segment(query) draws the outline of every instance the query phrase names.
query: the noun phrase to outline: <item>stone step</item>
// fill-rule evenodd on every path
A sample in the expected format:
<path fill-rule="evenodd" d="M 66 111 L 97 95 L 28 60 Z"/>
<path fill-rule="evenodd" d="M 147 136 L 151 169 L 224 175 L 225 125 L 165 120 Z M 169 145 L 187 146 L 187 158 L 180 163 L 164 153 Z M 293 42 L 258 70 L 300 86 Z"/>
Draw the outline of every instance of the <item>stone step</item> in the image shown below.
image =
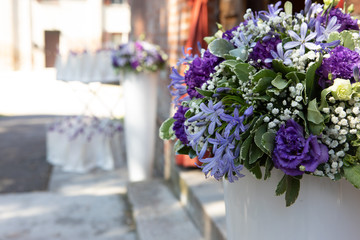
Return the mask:
<path fill-rule="evenodd" d="M 199 240 L 203 238 L 184 209 L 181 204 L 176 198 L 171 191 L 164 180 L 154 179 L 154 180 L 139 182 L 128 183 L 128 198 L 133 210 L 133 215 L 135 222 L 139 240 L 190 240 Z"/>
<path fill-rule="evenodd" d="M 199 229 L 203 237 L 207 240 L 226 240 L 226 227 L 224 195 L 223 185 L 223 181 L 218 181 L 212 178 L 206 179 L 203 173 L 198 169 L 185 169 L 174 165 L 172 168 L 171 188 L 180 201 L 182 203 L 198 229 Z"/>

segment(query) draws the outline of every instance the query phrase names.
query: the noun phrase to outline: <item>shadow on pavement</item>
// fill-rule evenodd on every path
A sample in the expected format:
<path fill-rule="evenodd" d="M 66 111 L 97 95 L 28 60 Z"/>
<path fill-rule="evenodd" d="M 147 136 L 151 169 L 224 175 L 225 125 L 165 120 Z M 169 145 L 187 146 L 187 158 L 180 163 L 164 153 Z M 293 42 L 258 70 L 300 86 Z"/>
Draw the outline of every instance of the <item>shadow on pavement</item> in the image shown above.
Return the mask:
<path fill-rule="evenodd" d="M 47 190 L 48 183 L 51 170 L 51 166 L 46 161 L 46 125 L 59 116 L 42 116 L 14 116 L 9 117 L 5 116 L 0 116 L 0 193 L 20 192 L 41 191 Z"/>

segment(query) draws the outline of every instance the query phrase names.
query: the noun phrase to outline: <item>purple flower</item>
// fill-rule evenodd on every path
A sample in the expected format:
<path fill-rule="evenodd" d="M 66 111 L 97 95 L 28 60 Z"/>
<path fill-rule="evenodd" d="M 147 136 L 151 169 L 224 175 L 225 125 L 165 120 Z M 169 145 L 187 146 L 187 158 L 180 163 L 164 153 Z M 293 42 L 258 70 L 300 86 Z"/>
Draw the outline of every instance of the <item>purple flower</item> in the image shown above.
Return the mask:
<path fill-rule="evenodd" d="M 201 88 L 201 87 L 206 81 L 210 79 L 210 74 L 215 72 L 215 66 L 217 66 L 222 60 L 214 55 L 212 55 L 208 50 L 204 52 L 204 54 L 202 58 L 198 57 L 195 58 L 190 65 L 189 69 L 188 70 L 185 74 L 185 80 L 186 84 L 188 87 L 187 91 L 191 99 L 192 98 L 202 98 L 203 96 L 196 91 L 196 88 Z"/>
<path fill-rule="evenodd" d="M 300 36 L 295 33 L 294 31 L 288 29 L 288 33 L 294 41 L 287 42 L 284 46 L 285 49 L 291 49 L 300 46 L 300 55 L 304 55 L 305 53 L 305 48 L 312 50 L 316 50 L 320 47 L 314 43 L 310 42 L 309 41 L 315 38 L 317 34 L 318 33 L 312 32 L 308 35 L 307 36 L 308 26 L 304 21 L 301 25 L 300 30 Z"/>
<path fill-rule="evenodd" d="M 176 105 L 174 106 L 178 106 L 180 105 L 182 101 L 190 100 L 190 99 L 187 93 L 187 88 L 185 84 L 185 80 L 184 76 L 180 75 L 178 71 L 173 67 L 172 68 L 172 72 L 170 75 L 170 77 L 172 80 L 168 88 L 169 89 L 171 94 L 174 98 L 173 103 Z"/>
<path fill-rule="evenodd" d="M 272 38 L 267 38 L 264 40 L 259 40 L 256 44 L 252 51 L 249 55 L 249 59 L 253 61 L 254 61 L 253 65 L 259 68 L 271 68 L 271 62 L 267 62 L 264 60 L 271 58 L 272 58 L 271 51 L 275 51 L 278 43 L 281 43 L 279 36 L 276 36 Z M 259 62 L 257 61 L 260 60 Z"/>
<path fill-rule="evenodd" d="M 340 24 L 337 24 L 337 17 L 335 16 L 333 16 L 328 23 L 326 27 L 326 28 L 322 26 L 321 25 L 320 21 L 317 21 L 315 25 L 316 29 L 317 36 L 316 41 L 324 41 L 328 39 L 329 35 L 333 32 L 337 31 L 341 26 Z"/>
<path fill-rule="evenodd" d="M 226 135 L 230 135 L 230 132 L 235 128 L 234 134 L 235 138 L 235 139 L 240 140 L 240 134 L 245 131 L 248 127 L 243 124 L 243 122 L 245 119 L 245 117 L 251 116 L 253 113 L 253 106 L 250 106 L 249 108 L 245 110 L 244 115 L 240 116 L 239 117 L 239 112 L 237 108 L 234 109 L 233 116 L 224 113 L 220 116 L 222 120 L 228 123 L 229 124 L 225 127 L 224 134 Z"/>
<path fill-rule="evenodd" d="M 311 134 L 306 140 L 303 134 L 303 128 L 292 119 L 287 121 L 286 126 L 282 125 L 278 131 L 275 138 L 275 146 L 272 155 L 274 166 L 284 172 L 285 174 L 293 176 L 301 175 L 305 172 L 314 172 L 319 164 L 327 162 L 329 157 L 328 150 L 326 146 L 318 142 L 317 137 Z"/>
<path fill-rule="evenodd" d="M 212 100 L 209 100 L 208 106 L 207 106 L 203 103 L 200 104 L 200 108 L 201 112 L 192 117 L 187 121 L 191 122 L 201 120 L 205 120 L 205 121 L 210 123 L 208 129 L 208 133 L 212 135 L 215 131 L 216 125 L 220 126 L 222 124 L 219 118 L 224 112 L 223 106 L 221 101 L 217 103 L 214 105 Z"/>
<path fill-rule="evenodd" d="M 222 34 L 222 38 L 228 41 L 229 41 L 235 36 L 231 33 L 234 31 L 236 31 L 239 26 L 236 26 L 231 29 L 226 31 Z"/>
<path fill-rule="evenodd" d="M 272 58 L 272 59 L 268 58 L 269 59 L 265 59 L 265 63 L 270 63 L 274 59 L 278 59 L 282 60 L 285 65 L 291 65 L 292 63 L 290 56 L 292 52 L 292 50 L 289 50 L 284 53 L 284 52 L 283 48 L 282 43 L 278 43 L 276 48 L 277 50 L 277 52 L 276 52 L 272 50 L 270 51 Z"/>
<path fill-rule="evenodd" d="M 186 135 L 185 128 L 186 128 L 184 124 L 186 119 L 184 115 L 189 108 L 181 106 L 180 105 L 173 117 L 176 121 L 174 122 L 173 129 L 175 132 L 176 137 L 184 144 L 188 144 L 187 133 Z"/>
<path fill-rule="evenodd" d="M 328 11 L 322 16 L 319 14 L 317 18 L 322 24 L 324 26 L 326 25 L 327 19 L 331 19 L 334 15 L 335 16 L 337 17 L 337 21 L 336 23 L 341 25 L 341 27 L 336 31 L 341 32 L 345 30 L 359 30 L 359 27 L 357 23 L 357 20 L 351 18 L 350 14 L 343 13 L 339 8 L 333 8 L 329 11 L 331 12 Z M 327 13 L 329 12 L 329 16 L 327 16 Z"/>
<path fill-rule="evenodd" d="M 342 46 L 338 46 L 330 52 L 330 57 L 323 59 L 322 64 L 318 70 L 317 69 L 317 74 L 320 75 L 319 84 L 322 88 L 326 88 L 328 86 L 332 85 L 333 81 L 332 80 L 336 78 L 350 79 L 353 83 L 354 81 L 353 74 L 353 70 L 355 66 L 360 66 L 360 54 L 356 52 Z M 329 81 L 329 75 L 331 75 L 331 79 Z"/>
<path fill-rule="evenodd" d="M 210 138 L 208 141 L 213 145 L 212 151 L 214 155 L 213 157 L 198 160 L 203 163 L 201 167 L 203 172 L 207 175 L 209 174 L 219 181 L 224 175 L 228 175 L 228 180 L 231 182 L 238 179 L 238 177 L 244 177 L 240 172 L 244 166 L 240 165 L 235 165 L 233 160 L 237 157 L 233 153 L 235 147 L 233 143 L 233 137 L 227 135 L 223 136 L 216 131 L 216 138 L 214 139 Z"/>
<path fill-rule="evenodd" d="M 269 19 L 277 17 L 280 12 L 281 12 L 282 8 L 279 8 L 281 4 L 281 1 L 279 1 L 274 5 L 272 4 L 268 5 L 268 12 L 266 11 L 261 11 L 259 12 L 259 16 L 262 20 L 267 21 L 269 21 Z"/>

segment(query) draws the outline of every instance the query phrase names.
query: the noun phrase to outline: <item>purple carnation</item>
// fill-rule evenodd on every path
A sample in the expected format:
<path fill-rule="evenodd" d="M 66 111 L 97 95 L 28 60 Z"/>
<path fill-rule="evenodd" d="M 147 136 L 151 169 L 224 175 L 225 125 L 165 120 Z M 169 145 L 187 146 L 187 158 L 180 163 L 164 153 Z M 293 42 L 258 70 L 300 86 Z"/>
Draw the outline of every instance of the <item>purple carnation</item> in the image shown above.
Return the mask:
<path fill-rule="evenodd" d="M 240 26 L 236 26 L 231 29 L 226 31 L 222 34 L 222 38 L 228 41 L 229 41 L 235 36 L 231 33 L 236 30 L 238 30 L 236 29 Z"/>
<path fill-rule="evenodd" d="M 317 137 L 311 134 L 306 140 L 303 134 L 303 128 L 292 119 L 287 121 L 286 126 L 282 125 L 277 133 L 275 140 L 275 146 L 272 155 L 274 166 L 284 172 L 285 174 L 293 176 L 302 175 L 304 171 L 311 172 L 315 171 L 319 164 L 327 162 L 329 157 L 328 150 L 326 146 L 318 142 Z M 305 169 L 301 172 L 300 167 Z"/>
<path fill-rule="evenodd" d="M 319 84 L 323 89 L 333 84 L 332 80 L 329 80 L 329 75 L 331 72 L 332 79 L 339 78 L 345 79 L 349 79 L 354 82 L 353 74 L 353 70 L 355 66 L 360 66 L 360 54 L 356 52 L 342 46 L 338 46 L 330 52 L 330 57 L 323 59 L 322 64 L 318 70 L 317 69 L 317 74 L 320 75 Z"/>
<path fill-rule="evenodd" d="M 188 144 L 188 141 L 187 136 L 185 130 L 185 126 L 184 124 L 186 119 L 184 115 L 189 108 L 181 106 L 180 105 L 173 117 L 176 121 L 174 122 L 173 129 L 175 132 L 176 137 L 184 144 Z"/>
<path fill-rule="evenodd" d="M 275 51 L 276 53 L 276 48 L 277 44 L 281 42 L 280 38 L 277 36 L 269 38 L 265 38 L 264 40 L 260 40 L 257 42 L 249 56 L 249 60 L 251 60 L 254 62 L 253 65 L 259 68 L 271 68 L 272 64 L 271 62 L 265 62 L 265 59 L 271 59 L 273 58 L 270 52 Z M 261 62 L 257 62 L 260 58 Z"/>
<path fill-rule="evenodd" d="M 324 27 L 326 25 L 327 19 L 331 19 L 334 15 L 335 16 L 337 17 L 337 21 L 336 23 L 341 25 L 341 26 L 338 30 L 338 32 L 341 32 L 345 30 L 359 30 L 359 27 L 357 23 L 357 20 L 351 18 L 350 14 L 343 13 L 339 8 L 332 8 L 330 11 L 329 15 L 328 17 L 326 13 L 322 16 L 319 15 L 317 18 L 318 18 Z"/>
<path fill-rule="evenodd" d="M 201 87 L 206 81 L 210 79 L 210 74 L 215 72 L 215 66 L 217 66 L 222 60 L 214 55 L 212 54 L 207 50 L 204 54 L 202 58 L 198 57 L 193 60 L 188 70 L 185 74 L 185 80 L 186 84 L 188 87 L 187 91 L 190 97 L 191 98 L 195 97 L 196 98 L 202 98 L 202 95 L 197 92 L 195 88 L 201 88 Z"/>

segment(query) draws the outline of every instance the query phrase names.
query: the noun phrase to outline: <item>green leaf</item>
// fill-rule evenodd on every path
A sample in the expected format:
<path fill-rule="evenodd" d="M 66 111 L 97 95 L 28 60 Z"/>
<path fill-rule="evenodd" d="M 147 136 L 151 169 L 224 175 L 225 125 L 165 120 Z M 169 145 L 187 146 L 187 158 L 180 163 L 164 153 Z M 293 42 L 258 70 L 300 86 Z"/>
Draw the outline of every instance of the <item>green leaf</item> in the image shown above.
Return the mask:
<path fill-rule="evenodd" d="M 254 139 L 254 141 L 258 148 L 260 148 L 263 152 L 268 153 L 267 148 L 266 150 L 262 143 L 262 138 L 264 134 L 267 130 L 267 123 L 265 123 L 263 124 L 258 128 L 257 129 L 255 132 Z"/>
<path fill-rule="evenodd" d="M 355 50 L 355 41 L 352 35 L 352 32 L 350 31 L 345 30 L 340 33 L 342 41 L 343 46 L 352 50 Z"/>
<path fill-rule="evenodd" d="M 307 113 L 307 120 L 315 124 L 320 124 L 324 122 L 324 118 L 322 114 L 320 112 L 317 106 L 317 102 L 316 99 L 312 99 L 314 100 L 310 101 L 308 106 Z"/>
<path fill-rule="evenodd" d="M 285 173 L 284 175 L 281 180 L 280 180 L 278 184 L 275 192 L 277 197 L 278 196 L 279 196 L 285 193 L 286 191 L 286 186 L 287 188 L 286 181 L 286 176 L 287 176 Z"/>
<path fill-rule="evenodd" d="M 316 71 L 320 66 L 322 62 L 322 56 L 321 56 L 318 61 L 313 63 L 308 69 L 306 73 L 305 86 L 306 91 L 306 95 L 310 101 L 311 100 L 316 96 L 316 91 L 315 91 L 318 86 L 318 84 L 316 80 L 315 82 L 316 72 Z"/>
<path fill-rule="evenodd" d="M 281 75 L 277 75 L 276 78 L 271 81 L 271 84 L 278 89 L 281 90 L 285 89 L 291 82 L 291 80 L 289 81 L 285 81 L 287 80 L 283 79 Z"/>
<path fill-rule="evenodd" d="M 266 160 L 265 165 L 265 169 L 264 180 L 266 180 L 271 177 L 271 171 L 274 166 L 274 165 L 270 157 L 269 156 Z"/>
<path fill-rule="evenodd" d="M 197 155 L 195 151 L 191 148 L 188 155 L 189 155 L 190 158 L 193 159 L 197 157 Z"/>
<path fill-rule="evenodd" d="M 258 162 L 255 166 L 248 170 L 258 179 L 261 179 L 262 177 L 262 172 L 259 164 Z"/>
<path fill-rule="evenodd" d="M 234 69 L 236 65 L 239 64 L 239 61 L 233 60 L 227 60 L 223 62 L 222 61 L 221 65 L 227 66 L 233 69 L 233 67 Z"/>
<path fill-rule="evenodd" d="M 253 138 L 254 137 L 250 136 L 249 137 L 245 139 L 245 140 L 241 146 L 240 151 L 240 159 L 244 162 L 248 162 L 249 158 L 249 152 L 252 141 L 253 143 Z"/>
<path fill-rule="evenodd" d="M 327 89 L 322 90 L 321 95 L 321 103 L 319 109 L 324 109 L 322 108 L 328 107 L 328 104 L 326 99 L 328 94 L 332 91 L 331 90 L 330 88 L 325 88 Z"/>
<path fill-rule="evenodd" d="M 329 43 L 334 41 L 341 40 L 341 37 L 339 32 L 335 31 L 336 32 L 331 32 L 328 38 L 327 42 Z"/>
<path fill-rule="evenodd" d="M 224 54 L 223 58 L 226 60 L 236 60 L 236 57 L 229 54 Z"/>
<path fill-rule="evenodd" d="M 288 207 L 292 205 L 296 200 L 299 194 L 300 188 L 300 179 L 287 175 L 286 176 L 286 192 L 285 196 L 286 206 Z"/>
<path fill-rule="evenodd" d="M 230 51 L 234 49 L 234 46 L 229 42 L 223 39 L 216 39 L 209 44 L 208 48 L 210 52 L 214 55 L 218 57 L 224 57 L 225 54 L 229 54 Z"/>
<path fill-rule="evenodd" d="M 319 124 L 315 124 L 311 122 L 310 121 L 308 125 L 310 132 L 311 133 L 315 135 L 320 135 L 323 131 L 325 127 L 325 123 L 323 122 Z"/>
<path fill-rule="evenodd" d="M 272 153 L 274 147 L 274 143 L 276 135 L 276 133 L 274 132 L 267 132 L 263 134 L 262 139 L 262 144 L 267 151 L 268 155 Z"/>
<path fill-rule="evenodd" d="M 209 44 L 213 41 L 217 39 L 216 38 L 215 36 L 206 36 L 208 37 L 204 37 L 204 41 L 208 44 Z"/>
<path fill-rule="evenodd" d="M 175 153 L 182 154 L 186 154 L 187 156 L 190 150 L 190 147 L 183 145 L 181 141 L 179 140 L 177 140 L 174 145 L 174 149 Z"/>
<path fill-rule="evenodd" d="M 284 9 L 286 14 L 288 15 L 292 15 L 292 11 L 293 7 L 292 3 L 288 1 L 286 1 L 284 5 Z"/>
<path fill-rule="evenodd" d="M 306 75 L 304 73 L 293 71 L 295 72 L 291 72 L 285 75 L 286 79 L 291 80 L 295 83 L 299 83 L 303 82 L 303 79 L 304 81 Z"/>
<path fill-rule="evenodd" d="M 237 48 L 230 51 L 229 54 L 232 56 L 234 56 L 241 59 L 242 61 L 246 61 L 248 58 L 248 51 L 243 47 L 239 47 L 241 48 Z"/>
<path fill-rule="evenodd" d="M 173 124 L 175 121 L 175 119 L 171 117 L 172 118 L 169 118 L 162 123 L 159 130 L 159 137 L 164 140 L 166 139 L 167 140 L 172 139 L 174 135 L 172 128 Z"/>
<path fill-rule="evenodd" d="M 255 68 L 246 63 L 239 63 L 234 67 L 233 71 L 236 75 L 238 79 L 244 82 L 248 82 L 249 80 L 249 75 L 254 69 Z"/>
<path fill-rule="evenodd" d="M 264 77 L 260 79 L 254 87 L 253 90 L 254 93 L 261 93 L 266 91 L 271 84 L 271 83 L 273 79 L 272 77 Z"/>
<path fill-rule="evenodd" d="M 252 82 L 256 82 L 260 80 L 261 78 L 266 77 L 270 77 L 274 78 L 278 75 L 275 72 L 269 69 L 263 69 L 259 71 L 253 76 Z"/>
<path fill-rule="evenodd" d="M 301 111 L 298 112 L 300 113 L 296 114 L 302 119 L 304 123 L 305 131 L 308 135 L 309 133 L 308 124 L 305 117 L 304 113 Z"/>
<path fill-rule="evenodd" d="M 261 126 L 263 122 L 264 116 L 261 117 L 255 120 L 255 122 L 253 126 L 251 126 L 251 134 L 257 133 L 256 132 L 260 126 Z"/>
<path fill-rule="evenodd" d="M 344 177 L 352 184 L 357 188 L 360 188 L 360 166 L 359 164 L 348 167 L 344 167 Z"/>
<path fill-rule="evenodd" d="M 344 158 L 343 159 L 344 166 L 349 167 L 354 165 L 354 163 L 355 165 L 357 161 L 357 157 L 347 154 L 346 154 Z"/>
<path fill-rule="evenodd" d="M 275 58 L 272 62 L 273 69 L 277 72 L 279 72 L 283 74 L 284 75 L 288 74 L 289 73 L 297 70 L 296 68 L 292 67 L 285 66 L 281 60 L 277 60 Z"/>
<path fill-rule="evenodd" d="M 203 96 L 208 97 L 212 97 L 214 93 L 213 91 L 205 90 L 203 90 L 199 88 L 195 88 L 197 92 Z"/>
<path fill-rule="evenodd" d="M 258 159 L 259 160 L 262 157 L 264 153 L 261 149 L 256 146 L 256 144 L 252 143 L 250 147 L 249 156 L 249 163 L 250 165 L 256 163 Z"/>

